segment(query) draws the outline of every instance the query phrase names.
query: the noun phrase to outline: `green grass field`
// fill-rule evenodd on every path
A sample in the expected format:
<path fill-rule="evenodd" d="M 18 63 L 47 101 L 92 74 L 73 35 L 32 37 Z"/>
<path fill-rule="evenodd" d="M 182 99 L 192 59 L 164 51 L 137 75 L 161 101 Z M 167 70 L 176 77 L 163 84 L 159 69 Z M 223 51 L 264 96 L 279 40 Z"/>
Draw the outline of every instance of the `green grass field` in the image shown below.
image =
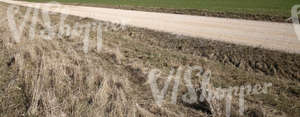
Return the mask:
<path fill-rule="evenodd" d="M 87 3 L 94 4 L 111 5 L 132 6 L 155 7 L 165 8 L 186 9 L 200 9 L 200 10 L 204 9 L 213 12 L 228 12 L 239 13 L 258 14 L 269 15 L 286 16 L 290 16 L 290 10 L 292 6 L 296 4 L 300 4 L 300 0 L 54 0 L 58 2 L 69 3 Z M 38 2 L 46 2 L 51 0 L 29 0 L 27 1 Z"/>

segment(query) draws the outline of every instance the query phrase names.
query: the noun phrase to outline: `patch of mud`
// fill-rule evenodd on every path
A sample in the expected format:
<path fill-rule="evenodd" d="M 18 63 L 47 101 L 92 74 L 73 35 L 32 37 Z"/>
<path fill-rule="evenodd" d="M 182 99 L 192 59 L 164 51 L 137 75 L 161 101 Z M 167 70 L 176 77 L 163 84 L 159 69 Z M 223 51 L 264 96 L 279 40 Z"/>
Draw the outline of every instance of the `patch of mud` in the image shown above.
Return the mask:
<path fill-rule="evenodd" d="M 237 68 L 242 69 L 246 71 L 252 71 L 272 76 L 278 76 L 289 79 L 300 81 L 300 55 L 298 54 L 288 53 L 284 52 L 265 49 L 258 47 L 252 47 L 222 42 L 188 37 L 175 35 L 143 29 L 135 28 L 130 28 L 127 34 L 133 38 L 142 41 L 151 45 L 158 46 L 166 49 L 170 49 L 184 53 L 199 56 L 218 62 L 222 64 L 229 64 L 234 66 Z"/>

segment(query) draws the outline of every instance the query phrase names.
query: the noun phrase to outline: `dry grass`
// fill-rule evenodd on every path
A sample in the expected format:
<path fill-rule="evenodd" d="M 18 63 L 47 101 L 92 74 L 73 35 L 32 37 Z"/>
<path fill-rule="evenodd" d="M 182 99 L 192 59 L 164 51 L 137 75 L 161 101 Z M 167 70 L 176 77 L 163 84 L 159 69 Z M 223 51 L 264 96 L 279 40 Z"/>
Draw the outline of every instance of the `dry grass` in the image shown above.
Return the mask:
<path fill-rule="evenodd" d="M 286 80 L 279 76 L 273 76 L 253 71 L 246 71 L 235 66 L 212 60 L 202 56 L 187 52 L 189 48 L 175 49 L 166 45 L 171 44 L 167 42 L 173 38 L 177 39 L 182 37 L 140 29 L 128 27 L 124 30 L 118 31 L 109 28 L 103 32 L 103 48 L 101 52 L 96 52 L 96 32 L 92 32 L 91 36 L 89 53 L 85 54 L 82 49 L 83 46 L 81 38 L 63 35 L 62 38 L 57 37 L 52 40 L 44 40 L 37 36 L 33 41 L 23 38 L 20 43 L 15 43 L 11 36 L 7 25 L 0 25 L 0 32 L 1 36 L 0 45 L 0 117 L 13 117 L 20 116 L 33 117 L 37 116 L 58 117 L 100 116 L 107 117 L 153 117 L 157 116 L 170 117 L 178 117 L 189 116 L 193 117 L 214 116 L 224 116 L 223 102 L 218 103 L 213 100 L 209 102 L 208 106 L 211 107 L 212 115 L 203 110 L 189 106 L 178 99 L 178 104 L 173 104 L 169 103 L 172 88 L 168 90 L 166 100 L 161 107 L 157 106 L 154 101 L 149 84 L 147 84 L 147 74 L 151 68 L 159 68 L 167 74 L 170 68 L 177 68 L 180 66 L 198 65 L 213 72 L 211 88 L 219 86 L 224 87 L 265 82 L 271 82 L 274 86 L 269 95 L 255 95 L 246 97 L 246 103 L 251 107 L 245 111 L 249 114 L 245 116 L 258 115 L 262 111 L 264 115 L 279 116 L 283 116 L 287 114 L 291 116 L 296 116 L 300 112 L 298 108 L 300 104 L 290 102 L 299 99 L 298 89 L 299 81 L 291 79 Z M 65 23 L 74 24 L 75 22 L 84 23 L 94 21 L 91 19 L 81 18 L 70 16 Z M 178 97 L 181 97 L 187 90 L 183 84 L 180 84 L 180 88 L 178 92 Z M 234 99 L 232 116 L 236 115 L 237 105 L 236 99 Z M 7 4 L 2 4 L 1 13 L 5 13 Z M 40 29 L 45 29 L 43 22 L 40 22 L 37 27 Z M 193 84 L 199 84 L 200 80 L 193 77 Z M 164 78 L 161 78 L 158 83 L 161 88 L 163 84 Z M 57 15 L 53 15 L 54 23 L 59 21 Z M 27 26 L 24 37 L 29 35 Z M 114 26 L 117 24 L 105 23 L 105 25 Z M 168 41 L 165 42 L 160 40 L 162 37 Z M 198 106 L 206 106 L 208 105 L 195 104 Z M 172 41 L 175 46 L 178 41 Z M 0 16 L 5 17 L 6 13 Z M 173 83 L 169 86 L 173 88 Z M 272 100 L 274 96 L 277 100 Z M 183 52 L 181 49 L 187 49 Z M 7 24 L 6 20 L 3 24 Z"/>
<path fill-rule="evenodd" d="M 88 116 L 132 117 L 139 116 L 156 116 L 139 105 L 134 97 L 129 93 L 136 92 L 131 87 L 133 84 L 128 81 L 128 76 L 124 75 L 127 71 L 121 65 L 124 57 L 121 53 L 118 44 L 106 42 L 101 52 L 95 52 L 96 45 L 90 45 L 90 53 L 86 54 L 82 52 L 82 40 L 79 38 L 72 38 L 66 37 L 62 39 L 58 37 L 52 40 L 44 40 L 37 36 L 34 40 L 22 38 L 20 43 L 15 43 L 10 35 L 8 31 L 8 26 L 2 25 L 2 30 L 1 35 L 3 36 L 1 44 L 1 53 L 6 56 L 1 57 L 1 72 L 1 89 L 2 89 L 0 114 L 2 117 L 23 116 L 45 116 L 49 117 Z M 96 32 L 92 32 L 92 39 L 90 43 L 96 43 L 95 36 Z M 38 29 L 45 29 L 44 22 L 39 22 Z M 77 22 L 89 22 L 84 19 L 77 18 Z M 29 34 L 27 25 L 24 36 Z M 172 112 L 163 111 L 165 115 Z M 18 18 L 22 19 L 21 14 Z M 56 19 L 57 15 L 52 17 Z M 73 20 L 68 23 L 73 23 Z"/>

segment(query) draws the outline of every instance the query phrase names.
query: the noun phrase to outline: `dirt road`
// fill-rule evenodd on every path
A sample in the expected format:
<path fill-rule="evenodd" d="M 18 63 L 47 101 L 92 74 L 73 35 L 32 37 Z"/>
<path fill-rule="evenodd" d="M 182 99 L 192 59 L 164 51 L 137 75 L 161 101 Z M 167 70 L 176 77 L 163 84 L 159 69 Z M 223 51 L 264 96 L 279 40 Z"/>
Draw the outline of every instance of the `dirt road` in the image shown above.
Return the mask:
<path fill-rule="evenodd" d="M 70 14 L 71 15 L 92 18 L 100 20 L 123 24 L 132 26 L 145 28 L 189 36 L 222 41 L 239 44 L 262 47 L 265 48 L 272 49 L 294 53 L 300 53 L 300 40 L 298 40 L 292 24 L 256 21 L 234 19 L 210 17 L 196 16 L 184 15 L 161 13 L 148 12 L 125 10 L 102 8 L 79 6 L 63 5 L 63 8 L 68 9 L 68 11 L 58 10 L 56 8 L 52 7 L 51 11 Z M 47 6 L 51 6 L 51 4 L 37 3 L 24 2 L 18 1 L 4 0 L 0 0 L 2 2 L 31 7 L 40 7 L 43 9 L 47 8 Z"/>

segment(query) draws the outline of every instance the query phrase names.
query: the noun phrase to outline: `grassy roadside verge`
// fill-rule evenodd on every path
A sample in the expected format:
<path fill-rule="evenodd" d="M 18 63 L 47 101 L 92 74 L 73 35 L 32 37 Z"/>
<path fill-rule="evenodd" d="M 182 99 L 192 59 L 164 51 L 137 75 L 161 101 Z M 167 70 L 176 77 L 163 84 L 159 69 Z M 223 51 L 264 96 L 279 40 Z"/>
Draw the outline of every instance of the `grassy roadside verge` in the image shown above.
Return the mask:
<path fill-rule="evenodd" d="M 160 0 L 162 1 L 154 0 L 83 0 L 55 0 L 58 2 L 75 5 L 82 5 L 100 7 L 104 7 L 124 9 L 138 10 L 147 11 L 161 12 L 181 14 L 197 15 L 206 16 L 224 17 L 233 18 L 238 18 L 256 20 L 270 21 L 281 22 L 287 22 L 286 19 L 290 17 L 290 10 L 292 6 L 296 4 L 300 4 L 300 1 L 292 0 L 225 0 L 227 1 L 219 0 L 187 0 L 189 1 L 183 0 Z M 48 2 L 51 0 L 25 0 L 32 2 Z"/>
<path fill-rule="evenodd" d="M 212 83 L 217 87 L 223 87 L 238 86 L 248 84 L 260 84 L 266 82 L 271 82 L 273 86 L 270 92 L 266 94 L 251 95 L 246 97 L 247 107 L 245 116 L 251 117 L 262 114 L 274 117 L 278 116 L 299 117 L 300 113 L 300 103 L 294 101 L 300 99 L 299 95 L 300 55 L 289 54 L 280 52 L 238 45 L 206 40 L 205 39 L 180 36 L 133 27 L 127 27 L 123 30 L 115 30 L 111 27 L 103 32 L 103 40 L 105 48 L 102 52 L 93 51 L 96 47 L 94 44 L 96 43 L 95 32 L 91 33 L 91 50 L 88 54 L 84 54 L 82 50 L 82 39 L 78 38 L 74 38 L 65 35 L 60 38 L 56 38 L 52 40 L 46 40 L 39 38 L 33 40 L 23 39 L 21 43 L 14 43 L 5 21 L 0 27 L 1 32 L 0 49 L 0 93 L 0 117 L 11 117 L 23 115 L 28 117 L 37 116 L 70 116 L 74 117 L 85 116 L 115 116 L 126 117 L 135 112 L 137 116 L 144 117 L 150 117 L 146 115 L 181 117 L 209 117 L 212 115 L 207 114 L 200 109 L 178 102 L 178 104 L 167 104 L 162 108 L 155 106 L 149 85 L 146 84 L 148 70 L 152 68 L 157 68 L 168 72 L 172 68 L 176 68 L 179 66 L 201 66 L 212 71 Z M 69 24 L 93 22 L 93 19 L 70 16 L 65 22 Z M 183 87 L 179 89 L 178 97 L 180 97 L 188 90 Z M 54 22 L 59 23 L 59 15 L 53 15 Z M 45 29 L 45 26 L 42 22 L 37 26 L 39 30 Z M 7 4 L 3 4 L 1 12 L 6 14 L 6 8 Z M 198 83 L 198 78 L 192 78 L 194 84 Z M 22 21 L 22 17 L 18 17 L 18 22 Z M 112 26 L 119 26 L 116 24 L 106 24 Z M 197 106 L 204 106 L 200 104 L 194 104 Z M 25 34 L 30 33 L 26 29 Z M 236 107 L 231 111 L 237 111 Z M 2 18 L 7 15 L 2 14 Z M 162 80 L 159 84 L 163 84 Z"/>

